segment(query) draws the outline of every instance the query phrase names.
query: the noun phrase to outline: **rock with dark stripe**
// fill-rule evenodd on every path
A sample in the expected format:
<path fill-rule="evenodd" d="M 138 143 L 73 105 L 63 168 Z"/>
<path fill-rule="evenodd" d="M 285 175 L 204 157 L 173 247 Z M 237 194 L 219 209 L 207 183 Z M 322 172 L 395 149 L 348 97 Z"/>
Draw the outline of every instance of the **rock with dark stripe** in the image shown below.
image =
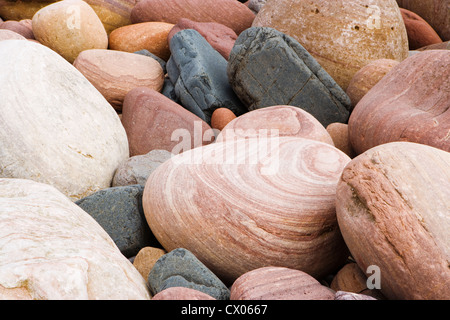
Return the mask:
<path fill-rule="evenodd" d="M 289 105 L 301 108 L 311 114 L 325 127 L 332 122 L 347 122 L 351 103 L 349 98 L 330 76 L 304 48 L 295 39 L 272 28 L 260 27 L 253 27 L 244 31 L 237 39 L 230 55 L 228 67 L 228 75 L 230 83 L 233 89 L 249 110 L 253 110 L 270 106 L 281 105 Z"/>

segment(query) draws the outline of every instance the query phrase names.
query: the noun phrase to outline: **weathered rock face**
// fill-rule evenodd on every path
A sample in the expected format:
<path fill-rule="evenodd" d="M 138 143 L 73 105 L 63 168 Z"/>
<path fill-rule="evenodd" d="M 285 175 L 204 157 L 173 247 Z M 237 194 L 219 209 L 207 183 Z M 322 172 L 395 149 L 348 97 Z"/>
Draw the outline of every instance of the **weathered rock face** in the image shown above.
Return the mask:
<path fill-rule="evenodd" d="M 1 177 L 30 179 L 52 185 L 73 200 L 77 200 L 103 188 L 109 187 L 117 166 L 129 156 L 126 133 L 115 111 L 99 92 L 75 68 L 53 51 L 44 46 L 30 41 L 16 40 L 0 41 L 0 67 L 2 74 L 0 81 L 0 165 Z"/>
<path fill-rule="evenodd" d="M 170 56 L 170 51 L 168 41 L 168 35 L 174 26 L 174 24 L 172 24 L 161 22 L 148 22 L 144 23 L 139 23 L 125 26 L 114 30 L 109 37 L 109 49 L 130 52 L 134 52 L 142 50 L 147 50 L 165 61 L 167 61 Z"/>
<path fill-rule="evenodd" d="M 247 28 L 250 27 L 255 17 L 254 13 L 245 5 L 235 0 L 140 0 L 131 11 L 131 21 L 135 23 L 151 21 L 155 21 L 166 22 L 176 24 L 182 18 L 187 18 L 194 21 L 201 22 L 214 22 L 222 24 L 232 29 L 238 34 Z"/>
<path fill-rule="evenodd" d="M 298 270 L 280 267 L 263 267 L 248 272 L 238 278 L 232 285 L 230 297 L 231 300 L 334 300 L 335 295 L 334 292 L 306 273 Z"/>
<path fill-rule="evenodd" d="M 389 59 L 378 59 L 380 60 L 375 60 L 369 63 L 360 69 L 352 78 L 346 91 L 352 103 L 352 110 L 366 93 L 388 73 L 391 69 L 399 64 L 399 62 L 395 60 Z"/>
<path fill-rule="evenodd" d="M 0 262 L 0 299 L 76 300 L 93 299 L 107 300 L 122 299 L 149 299 L 150 297 L 145 281 L 139 273 L 120 252 L 106 232 L 90 216 L 53 187 L 32 181 L 19 179 L 0 179 Z"/>
<path fill-rule="evenodd" d="M 198 117 L 163 95 L 156 91 L 148 88 L 134 88 L 126 95 L 123 106 L 122 122 L 127 134 L 130 148 L 130 156 L 143 155 L 148 153 L 153 150 L 164 150 L 176 154 L 197 147 L 209 144 L 214 141 L 214 133 L 208 124 Z"/>
<path fill-rule="evenodd" d="M 355 73 L 370 61 L 378 59 L 391 59 L 401 61 L 408 57 L 408 43 L 406 29 L 398 6 L 395 0 L 380 1 L 375 5 L 369 5 L 363 0 L 338 0 L 334 1 L 324 0 L 303 1 L 291 0 L 269 0 L 258 13 L 252 26 L 262 26 L 274 28 L 296 39 L 319 63 L 345 91 L 349 82 Z"/>
<path fill-rule="evenodd" d="M 172 54 L 167 64 L 168 77 L 173 85 L 175 94 L 177 98 L 182 106 L 196 115 L 209 124 L 211 120 L 212 113 L 217 109 L 223 107 L 227 107 L 237 115 L 240 115 L 247 111 L 242 103 L 233 91 L 229 83 L 227 75 L 227 60 L 222 56 L 196 31 L 192 29 L 188 29 L 177 32 L 171 39 L 170 46 Z"/>
<path fill-rule="evenodd" d="M 217 23 L 213 22 L 198 22 L 190 20 L 182 17 L 170 32 L 168 36 L 169 42 L 173 35 L 178 32 L 185 29 L 193 29 L 200 33 L 208 42 L 212 47 L 216 50 L 227 60 L 237 38 L 236 33 L 230 28 L 222 24 Z"/>
<path fill-rule="evenodd" d="M 446 66 L 450 65 L 450 52 L 446 50 L 427 50 L 414 55 L 395 67 L 395 72 L 391 72 L 381 79 L 360 101 L 352 112 L 349 122 L 349 134 L 351 143 L 357 153 L 361 153 L 373 147 L 384 143 L 396 141 L 407 141 L 425 144 L 445 150 L 450 152 L 450 140 L 448 136 L 450 128 L 450 69 Z"/>
<path fill-rule="evenodd" d="M 344 170 L 337 188 L 337 215 L 340 228 L 352 255 L 362 270 L 366 270 L 370 265 L 378 266 L 382 293 L 389 299 L 413 299 L 422 300 L 447 299 L 450 295 L 450 269 L 448 268 L 450 260 L 450 184 L 450 153 L 429 146 L 406 142 L 394 142 L 372 148 L 351 161 Z"/>
<path fill-rule="evenodd" d="M 317 62 L 295 39 L 272 28 L 258 27 L 253 27 L 242 32 L 236 41 L 231 53 L 227 68 L 228 78 L 233 89 L 241 100 L 249 110 L 253 110 L 278 105 L 290 105 L 298 107 L 306 111 L 316 118 L 324 127 L 333 122 L 347 122 L 349 114 L 350 100 L 346 94 L 324 70 Z"/>
<path fill-rule="evenodd" d="M 253 269 L 266 266 L 280 266 L 302 270 L 318 278 L 325 275 L 342 264 L 348 254 L 337 227 L 335 213 L 335 188 L 341 172 L 350 159 L 334 147 L 324 143 L 296 137 L 282 137 L 262 139 L 248 139 L 217 143 L 187 151 L 166 161 L 151 174 L 144 189 L 143 202 L 144 212 L 150 227 L 161 245 L 168 251 L 182 246 L 190 251 L 223 281 L 230 285 L 236 278 Z"/>
<path fill-rule="evenodd" d="M 450 22 L 449 24 L 450 16 L 449 3 L 445 0 L 397 0 L 398 5 L 402 8 L 407 9 L 417 14 L 430 24 L 432 28 L 436 31 L 443 41 L 447 41 L 450 40 Z"/>
<path fill-rule="evenodd" d="M 415 50 L 422 47 L 434 44 L 441 43 L 442 41 L 438 34 L 435 31 L 425 20 L 415 13 L 405 9 L 400 8 L 407 32 L 408 37 L 408 41 L 410 50 Z"/>
<path fill-rule="evenodd" d="M 327 143 L 334 146 L 333 141 L 326 129 L 311 115 L 305 111 L 299 108 L 291 106 L 274 106 L 252 111 L 245 114 L 233 120 L 225 126 L 215 141 L 223 141 L 232 139 L 266 137 L 273 136 L 283 137 L 284 136 L 295 136 Z"/>
<path fill-rule="evenodd" d="M 85 2 L 81 0 L 65 0 L 48 5 L 40 10 L 33 16 L 32 23 L 33 32 L 35 36 L 36 40 L 55 51 L 72 63 L 82 51 L 90 49 L 108 49 L 108 37 L 104 27 L 101 21 L 93 9 Z"/>
<path fill-rule="evenodd" d="M 101 49 L 92 49 L 81 52 L 73 64 L 97 89 L 117 111 L 121 111 L 124 99 L 128 92 L 137 87 L 146 87 L 159 92 L 162 88 L 164 83 L 164 76 L 162 68 L 158 62 L 154 59 L 143 55 L 120 51 Z"/>

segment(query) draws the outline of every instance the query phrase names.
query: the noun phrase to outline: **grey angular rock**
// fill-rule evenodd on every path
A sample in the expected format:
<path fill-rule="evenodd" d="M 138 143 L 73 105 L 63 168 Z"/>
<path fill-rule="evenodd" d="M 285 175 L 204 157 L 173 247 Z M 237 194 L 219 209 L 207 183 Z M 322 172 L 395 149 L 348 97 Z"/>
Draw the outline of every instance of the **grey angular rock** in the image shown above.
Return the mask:
<path fill-rule="evenodd" d="M 112 183 L 113 187 L 120 186 L 132 185 L 137 184 L 144 186 L 146 182 L 149 175 L 161 164 L 165 161 L 171 158 L 172 155 L 173 154 L 166 150 L 153 150 L 148 153 L 144 155 L 138 155 L 131 157 L 119 165 L 115 173 Z"/>
<path fill-rule="evenodd" d="M 203 120 L 209 124 L 211 116 L 215 109 L 223 107 L 229 108 L 238 116 L 246 112 L 247 110 L 232 89 L 228 81 L 227 72 L 228 61 L 219 53 L 196 31 L 192 29 L 186 29 L 176 33 L 172 38 L 170 42 L 170 47 L 172 54 L 166 66 L 169 77 L 174 87 L 175 94 L 182 106 L 192 112 Z"/>
<path fill-rule="evenodd" d="M 231 52 L 227 70 L 230 84 L 242 102 L 251 110 L 277 105 L 286 105 L 297 106 L 310 113 L 326 127 L 330 123 L 336 122 L 347 123 L 351 104 L 350 99 L 334 80 L 309 53 L 304 47 L 293 38 L 272 28 L 264 27 L 251 27 L 240 34 Z"/>
<path fill-rule="evenodd" d="M 97 222 L 110 236 L 125 257 L 131 257 L 137 254 L 141 248 L 154 245 L 156 241 L 146 221 L 142 206 L 142 196 L 144 187 L 140 185 L 113 187 L 98 191 L 91 195 L 75 202 L 80 207 L 94 218 Z"/>
<path fill-rule="evenodd" d="M 159 258 L 149 273 L 148 278 L 148 284 L 153 296 L 165 289 L 172 287 L 184 287 L 194 289 L 205 293 L 219 300 L 228 300 L 230 296 L 230 292 L 223 282 L 189 251 L 183 248 L 177 248 Z"/>
<path fill-rule="evenodd" d="M 253 12 L 258 13 L 265 4 L 268 1 L 266 0 L 249 0 L 248 2 L 248 6 Z"/>

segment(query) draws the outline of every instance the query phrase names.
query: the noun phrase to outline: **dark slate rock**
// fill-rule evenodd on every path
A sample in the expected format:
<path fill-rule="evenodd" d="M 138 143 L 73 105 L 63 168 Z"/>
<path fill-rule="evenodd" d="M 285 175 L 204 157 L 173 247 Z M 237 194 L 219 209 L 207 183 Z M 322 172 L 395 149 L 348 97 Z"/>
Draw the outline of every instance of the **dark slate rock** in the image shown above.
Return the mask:
<path fill-rule="evenodd" d="M 228 81 L 227 72 L 227 60 L 219 53 L 196 31 L 192 29 L 186 29 L 178 32 L 173 36 L 170 42 L 171 56 L 167 63 L 167 69 L 168 75 L 174 87 L 175 94 L 182 106 L 195 114 L 209 124 L 213 112 L 218 108 L 225 107 L 233 111 L 237 116 L 246 112 L 247 110 L 232 89 Z"/>
<path fill-rule="evenodd" d="M 151 270 L 148 276 L 148 284 L 151 292 L 154 295 L 163 290 L 172 287 L 184 287 L 194 289 L 205 293 L 219 300 L 228 300 L 230 295 L 230 291 L 220 279 L 213 273 L 189 251 L 183 248 L 178 248 L 166 254 L 159 258 Z"/>
<path fill-rule="evenodd" d="M 149 51 L 145 49 L 142 50 L 140 50 L 133 53 L 137 54 L 144 55 L 152 58 L 156 60 L 161 66 L 163 70 L 163 72 L 165 75 L 167 71 L 166 68 L 166 61 L 165 61 L 159 57 Z"/>
<path fill-rule="evenodd" d="M 98 191 L 91 195 L 75 202 L 78 206 L 91 215 L 110 236 L 124 256 L 128 258 L 136 255 L 141 248 L 148 246 L 155 246 L 157 242 L 150 229 L 146 221 L 142 206 L 142 196 L 144 188 L 142 185 L 131 185 L 127 186 L 114 187 Z"/>
<path fill-rule="evenodd" d="M 286 105 L 297 106 L 310 113 L 326 127 L 330 123 L 336 122 L 347 123 L 351 104 L 349 97 L 311 55 L 293 38 L 274 29 L 266 27 L 253 27 L 242 32 L 236 41 L 230 55 L 227 72 L 232 87 L 242 102 L 251 110 L 278 105 Z"/>

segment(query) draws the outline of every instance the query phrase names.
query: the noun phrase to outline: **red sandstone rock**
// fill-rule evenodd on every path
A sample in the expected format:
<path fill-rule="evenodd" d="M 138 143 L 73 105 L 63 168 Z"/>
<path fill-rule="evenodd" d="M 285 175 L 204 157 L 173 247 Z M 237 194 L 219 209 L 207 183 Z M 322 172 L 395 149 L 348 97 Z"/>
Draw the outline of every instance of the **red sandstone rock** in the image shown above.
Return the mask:
<path fill-rule="evenodd" d="M 378 59 L 371 62 L 361 68 L 352 78 L 346 91 L 347 94 L 351 100 L 353 109 L 356 105 L 368 91 L 390 71 L 394 67 L 400 63 L 396 60 L 388 59 Z"/>
<path fill-rule="evenodd" d="M 400 8 L 407 32 L 408 37 L 409 49 L 411 50 L 415 50 L 422 47 L 443 42 L 439 36 L 433 28 L 423 19 L 418 15 L 408 10 Z"/>
<path fill-rule="evenodd" d="M 216 299 L 207 294 L 197 290 L 185 287 L 171 287 L 161 291 L 152 297 L 152 300 L 216 300 Z"/>
<path fill-rule="evenodd" d="M 7 29 L 15 32 L 21 35 L 27 39 L 35 39 L 32 29 L 32 23 L 30 19 L 26 19 L 26 20 L 17 21 L 11 20 L 6 21 L 0 24 L 0 29 Z"/>
<path fill-rule="evenodd" d="M 409 10 L 417 14 L 425 20 L 438 34 L 443 41 L 447 41 L 450 40 L 450 15 L 449 4 L 448 0 L 397 0 L 398 5 L 402 8 Z"/>
<path fill-rule="evenodd" d="M 351 253 L 361 270 L 368 270 L 369 266 L 375 267 L 371 276 L 379 276 L 380 291 L 389 299 L 426 300 L 448 299 L 450 295 L 450 270 L 449 266 L 450 230 L 450 153 L 422 144 L 406 142 L 394 142 L 377 146 L 354 158 L 344 169 L 336 191 L 336 211 L 340 229 Z"/>
<path fill-rule="evenodd" d="M 343 123 L 332 123 L 325 128 L 331 137 L 336 148 L 337 148 L 348 155 L 351 158 L 355 157 L 356 155 L 350 142 L 348 132 L 348 125 Z"/>
<path fill-rule="evenodd" d="M 130 156 L 146 154 L 152 150 L 158 149 L 166 150 L 175 154 L 196 147 L 209 144 L 213 139 L 214 135 L 209 125 L 198 117 L 184 108 L 158 92 L 147 88 L 135 88 L 126 95 L 123 105 L 122 116 L 122 122 L 127 133 L 130 151 Z"/>
<path fill-rule="evenodd" d="M 234 45 L 235 41 L 237 37 L 236 33 L 230 28 L 222 24 L 217 23 L 213 22 L 196 22 L 182 17 L 170 32 L 168 36 L 169 42 L 173 35 L 179 31 L 186 29 L 193 29 L 199 32 L 208 42 L 208 43 L 226 59 L 228 60 L 230 52 Z"/>
<path fill-rule="evenodd" d="M 391 72 L 384 77 L 362 98 L 353 111 L 349 120 L 349 134 L 351 143 L 357 155 L 373 147 L 384 143 L 396 141 L 407 141 L 425 144 L 450 152 L 450 141 L 449 137 L 450 127 L 450 68 L 450 50 L 427 50 L 411 56 L 396 67 L 395 72 Z"/>
<path fill-rule="evenodd" d="M 247 272 L 239 277 L 233 284 L 230 291 L 230 300 L 334 300 L 335 294 L 332 290 L 324 286 L 314 278 L 306 273 L 298 270 L 280 267 L 264 267 Z"/>
<path fill-rule="evenodd" d="M 140 0 L 131 11 L 131 21 L 135 23 L 151 21 L 155 21 L 166 22 L 176 24 L 182 18 L 187 18 L 194 21 L 203 22 L 216 22 L 227 26 L 232 29 L 237 34 L 250 27 L 255 17 L 254 13 L 245 5 L 235 0 Z"/>

